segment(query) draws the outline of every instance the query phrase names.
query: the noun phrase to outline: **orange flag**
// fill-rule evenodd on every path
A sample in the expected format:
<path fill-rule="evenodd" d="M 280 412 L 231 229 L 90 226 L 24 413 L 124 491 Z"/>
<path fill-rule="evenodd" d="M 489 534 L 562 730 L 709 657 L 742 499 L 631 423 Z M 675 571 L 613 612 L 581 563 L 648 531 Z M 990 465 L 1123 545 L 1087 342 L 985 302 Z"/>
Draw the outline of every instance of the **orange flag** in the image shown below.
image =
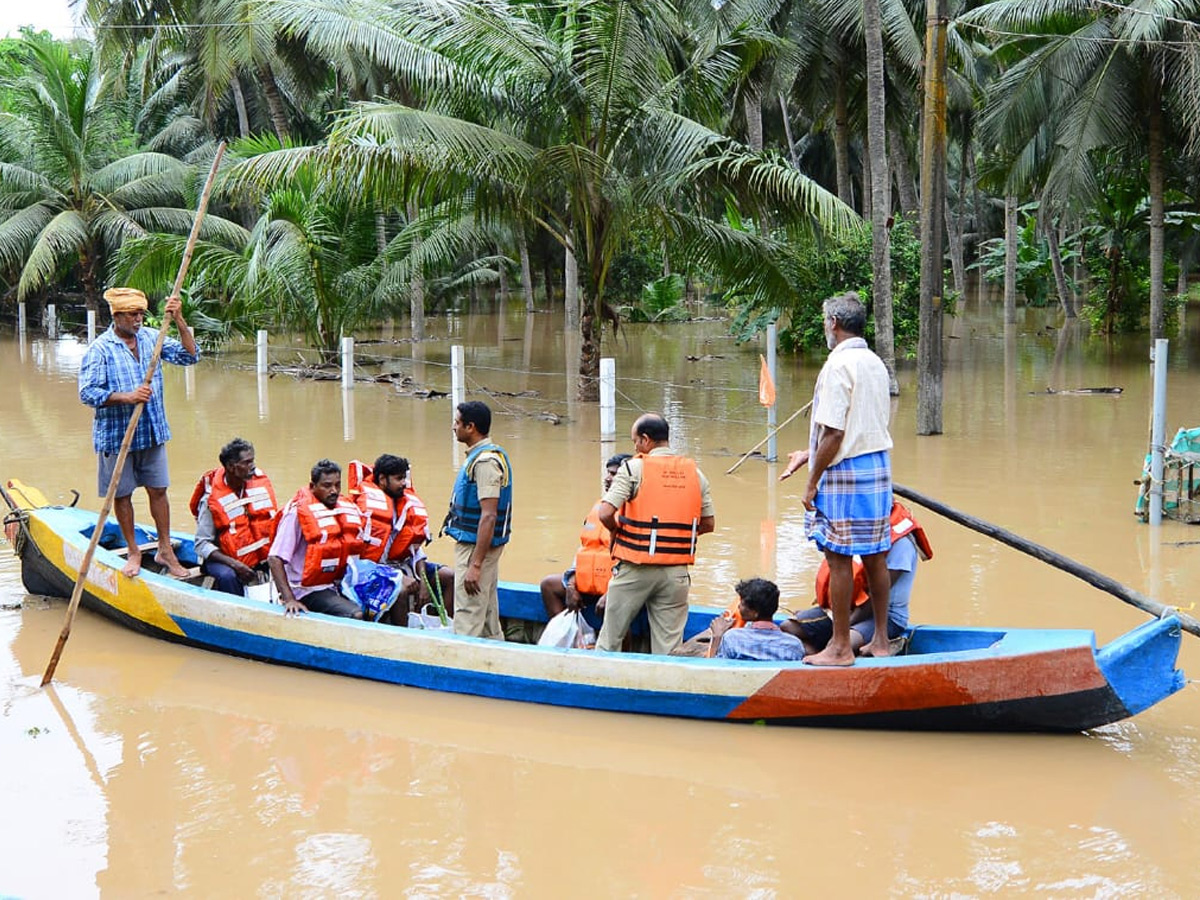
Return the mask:
<path fill-rule="evenodd" d="M 770 407 L 774 405 L 776 401 L 776 394 L 775 385 L 768 368 L 765 358 L 760 353 L 759 403 L 765 407 Z"/>

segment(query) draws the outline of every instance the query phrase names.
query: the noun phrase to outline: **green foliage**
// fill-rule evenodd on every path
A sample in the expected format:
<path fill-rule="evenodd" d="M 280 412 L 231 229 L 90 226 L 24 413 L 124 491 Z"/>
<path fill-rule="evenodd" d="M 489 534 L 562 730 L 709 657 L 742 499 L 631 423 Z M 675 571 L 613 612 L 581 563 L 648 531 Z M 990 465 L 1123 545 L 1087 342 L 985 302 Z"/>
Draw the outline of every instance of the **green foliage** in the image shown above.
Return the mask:
<path fill-rule="evenodd" d="M 616 304 L 627 305 L 636 304 L 644 286 L 660 275 L 663 269 L 661 242 L 657 242 L 647 228 L 633 229 L 623 249 L 616 254 L 609 268 L 606 283 L 606 293 Z"/>
<path fill-rule="evenodd" d="M 673 273 L 644 284 L 638 304 L 622 306 L 619 310 L 624 318 L 634 322 L 684 321 L 690 316 L 682 305 L 686 284 L 683 276 L 677 273 Z"/>
<path fill-rule="evenodd" d="M 851 290 L 857 291 L 864 302 L 870 305 L 872 297 L 871 234 L 864 228 L 843 242 L 830 239 L 800 243 L 794 246 L 786 269 L 793 286 L 790 302 L 781 307 L 769 308 L 736 296 L 730 297 L 730 306 L 734 313 L 731 330 L 737 341 L 750 340 L 776 318 L 788 322 L 779 332 L 780 345 L 787 350 L 824 348 L 822 303 L 828 297 Z M 912 224 L 903 219 L 897 219 L 891 234 L 894 331 L 898 355 L 915 355 L 919 326 L 920 274 L 920 243 Z M 873 321 L 868 321 L 868 339 L 873 335 Z"/>
<path fill-rule="evenodd" d="M 1021 222 L 1017 235 L 1016 281 L 1018 292 L 1024 296 L 1028 305 L 1041 308 L 1050 303 L 1055 291 L 1054 276 L 1049 242 L 1039 230 L 1037 213 L 1039 205 L 1035 202 L 1020 207 L 1018 211 Z M 988 282 L 1003 284 L 1005 276 L 1005 240 L 1000 237 L 985 242 L 982 246 L 979 260 L 971 267 L 981 269 Z M 1077 245 L 1078 236 L 1070 236 L 1059 245 L 1063 263 L 1066 267 L 1079 255 Z"/>

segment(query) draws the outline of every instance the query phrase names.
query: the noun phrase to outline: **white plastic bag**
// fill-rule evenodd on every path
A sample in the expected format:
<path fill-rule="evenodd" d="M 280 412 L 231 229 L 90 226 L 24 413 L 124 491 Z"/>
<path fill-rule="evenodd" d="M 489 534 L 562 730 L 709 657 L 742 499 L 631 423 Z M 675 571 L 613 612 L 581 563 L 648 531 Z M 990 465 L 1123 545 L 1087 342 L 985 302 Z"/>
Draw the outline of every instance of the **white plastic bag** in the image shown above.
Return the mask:
<path fill-rule="evenodd" d="M 437 612 L 432 604 L 425 604 L 419 612 L 408 612 L 407 623 L 409 628 L 432 630 L 443 630 L 453 633 L 453 617 L 447 617 L 447 623 L 443 624 Z"/>
<path fill-rule="evenodd" d="M 595 632 L 579 610 L 564 610 L 549 620 L 538 642 L 539 646 L 549 647 L 590 649 L 594 647 L 596 638 Z"/>

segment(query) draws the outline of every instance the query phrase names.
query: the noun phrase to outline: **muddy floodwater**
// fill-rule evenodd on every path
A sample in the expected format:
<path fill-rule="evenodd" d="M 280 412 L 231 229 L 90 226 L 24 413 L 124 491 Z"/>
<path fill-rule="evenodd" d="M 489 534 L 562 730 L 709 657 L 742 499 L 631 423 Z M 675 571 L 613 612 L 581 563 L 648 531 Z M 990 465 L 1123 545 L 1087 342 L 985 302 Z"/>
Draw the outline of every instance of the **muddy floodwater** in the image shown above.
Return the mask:
<path fill-rule="evenodd" d="M 51 690 L 37 686 L 63 620 L 65 601 L 27 596 L 7 544 L 0 564 L 0 894 L 29 898 L 142 897 L 180 893 L 202 897 L 699 897 L 845 896 L 982 897 L 1036 892 L 1056 897 L 1200 897 L 1200 686 L 1194 685 L 1134 719 L 1078 736 L 924 734 L 737 726 L 581 711 L 442 694 L 276 667 L 148 639 L 81 610 Z M 358 344 L 361 374 L 394 373 L 412 381 L 358 384 L 255 376 L 253 345 L 228 348 L 189 371 L 166 368 L 174 525 L 187 528 L 187 497 L 228 438 L 248 437 L 280 495 L 291 496 L 317 458 L 372 460 L 384 451 L 410 458 L 417 488 L 439 520 L 462 455 L 452 440 L 450 399 L 412 397 L 412 390 L 449 391 L 451 344 L 465 346 L 467 395 L 494 407 L 493 436 L 509 450 L 515 471 L 515 535 L 502 560 L 501 578 L 533 582 L 570 564 L 581 519 L 599 494 L 602 458 L 629 449 L 628 428 L 640 410 L 665 412 L 677 447 L 696 457 L 712 482 L 717 532 L 701 539 L 692 599 L 724 605 L 736 580 L 758 574 L 777 579 L 788 607 L 808 606 L 819 555 L 804 539 L 799 480 L 777 483 L 779 466 L 753 457 L 732 476 L 723 473 L 765 434 L 765 413 L 757 403 L 758 345 L 734 345 L 721 321 L 630 326 L 604 349 L 617 360 L 618 441 L 601 444 L 598 409 L 573 401 L 574 346 L 556 315 L 507 310 L 431 321 L 432 340 L 414 348 L 398 324 Z M 974 301 L 946 326 L 945 435 L 915 436 L 915 368 L 904 361 L 892 422 L 896 481 L 1050 547 L 1162 602 L 1191 611 L 1200 594 L 1200 527 L 1171 522 L 1153 530 L 1132 515 L 1151 411 L 1147 338 L 1106 339 L 1059 325 L 1053 312 L 1031 310 L 1006 331 L 996 305 Z M 1093 629 L 1102 643 L 1144 621 L 1144 614 L 1079 580 L 917 507 L 936 554 L 920 568 L 911 605 L 916 623 Z M 36 485 L 54 501 L 98 507 L 90 412 L 76 398 L 82 339 L 0 331 L 0 476 Z M 1169 345 L 1168 430 L 1200 424 L 1200 309 L 1193 307 Z M 822 357 L 780 357 L 779 421 L 807 402 Z M 294 367 L 304 359 L 297 345 L 272 339 L 271 363 Z M 808 441 L 803 417 L 782 431 L 780 456 Z M 1200 641 L 1185 634 L 1180 666 L 1200 676 Z M 1123 387 L 1120 395 L 1047 394 L 1088 387 Z M 452 558 L 445 538 L 430 546 L 432 559 Z M 149 520 L 142 492 L 134 507 Z"/>

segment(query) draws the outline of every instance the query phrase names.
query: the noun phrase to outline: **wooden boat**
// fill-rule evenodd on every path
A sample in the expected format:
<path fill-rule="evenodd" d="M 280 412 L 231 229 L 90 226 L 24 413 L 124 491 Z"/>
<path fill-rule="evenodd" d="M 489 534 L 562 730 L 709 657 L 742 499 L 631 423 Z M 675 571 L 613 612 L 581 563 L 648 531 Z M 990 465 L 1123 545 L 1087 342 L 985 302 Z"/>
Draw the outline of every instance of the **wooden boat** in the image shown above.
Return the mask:
<path fill-rule="evenodd" d="M 1177 618 L 1153 619 L 1097 650 L 1094 634 L 1088 630 L 997 629 L 918 626 L 911 629 L 904 654 L 885 659 L 861 659 L 853 668 L 829 669 L 788 662 L 746 662 L 544 648 L 309 614 L 287 618 L 279 605 L 227 595 L 148 571 L 132 579 L 121 574 L 123 541 L 114 519 L 106 525 L 84 588 L 83 603 L 93 610 L 145 634 L 193 646 L 269 662 L 435 690 L 591 709 L 753 723 L 922 729 L 1076 732 L 1136 715 L 1184 687 L 1184 674 L 1175 667 L 1181 636 Z M 24 585 L 31 593 L 69 597 L 96 522 L 95 513 L 49 504 L 35 491 L 11 482 L 5 498 L 15 509 L 6 522 L 21 563 Z M 500 583 L 501 616 L 507 620 L 546 621 L 536 585 Z M 718 609 L 692 607 L 686 635 L 702 631 Z M 196 561 L 190 535 L 174 534 L 183 565 Z M 155 541 L 154 531 L 138 526 L 138 543 Z"/>

